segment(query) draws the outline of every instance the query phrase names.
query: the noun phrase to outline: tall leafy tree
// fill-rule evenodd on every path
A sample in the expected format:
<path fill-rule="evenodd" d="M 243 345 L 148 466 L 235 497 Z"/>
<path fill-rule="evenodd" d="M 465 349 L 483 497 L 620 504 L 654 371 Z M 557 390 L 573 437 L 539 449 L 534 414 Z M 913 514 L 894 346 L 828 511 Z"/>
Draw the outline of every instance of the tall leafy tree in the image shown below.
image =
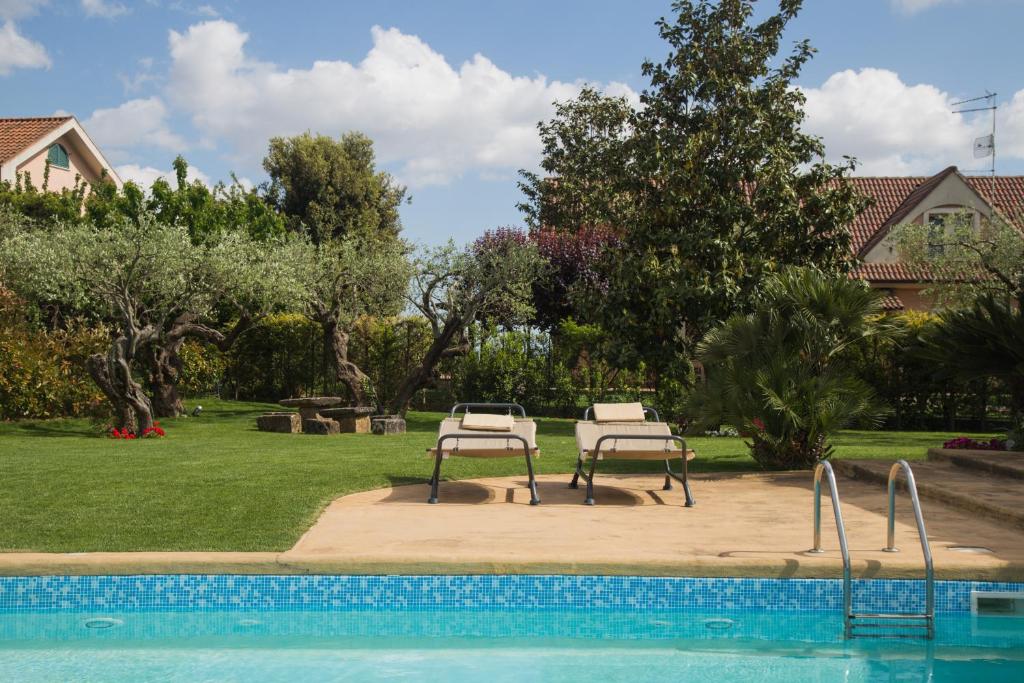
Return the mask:
<path fill-rule="evenodd" d="M 307 233 L 314 242 L 319 244 L 331 238 L 352 235 L 397 237 L 401 229 L 399 208 L 406 199 L 406 188 L 397 184 L 389 174 L 377 170 L 372 140 L 358 132 L 347 133 L 339 139 L 307 133 L 291 137 L 274 137 L 269 144 L 269 150 L 263 164 L 271 179 L 271 195 L 280 211 L 286 216 L 291 229 Z"/>
<path fill-rule="evenodd" d="M 555 119 L 539 126 L 545 152 L 543 167 L 551 178 L 525 177 L 528 217 L 560 230 L 578 230 L 580 223 L 604 223 L 618 230 L 621 241 L 603 260 L 609 287 L 592 308 L 616 346 L 617 362 L 634 367 L 643 361 L 660 375 L 685 376 L 695 345 L 707 330 L 736 311 L 747 310 L 763 280 L 788 264 L 811 264 L 830 272 L 848 268 L 850 238 L 846 226 L 865 205 L 846 177 L 853 160 L 835 166 L 825 162 L 822 140 L 802 132 L 804 97 L 794 83 L 813 51 L 807 41 L 799 41 L 788 55 L 779 55 L 783 31 L 801 8 L 800 0 L 780 0 L 778 12 L 754 24 L 752 0 L 683 0 L 673 3 L 674 17 L 656 22 L 670 52 L 662 62 L 645 62 L 642 69 L 649 82 L 636 109 L 625 111 L 626 103 L 587 92 L 573 104 L 558 108 Z"/>

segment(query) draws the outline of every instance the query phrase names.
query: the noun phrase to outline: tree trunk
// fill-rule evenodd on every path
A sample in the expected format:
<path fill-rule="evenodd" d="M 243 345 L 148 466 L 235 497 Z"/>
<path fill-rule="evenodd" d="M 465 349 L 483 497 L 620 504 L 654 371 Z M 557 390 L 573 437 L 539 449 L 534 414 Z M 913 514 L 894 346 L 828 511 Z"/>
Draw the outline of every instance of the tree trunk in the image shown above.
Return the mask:
<path fill-rule="evenodd" d="M 186 413 L 177 388 L 182 374 L 183 366 L 180 351 L 185 339 L 191 337 L 213 345 L 222 352 L 228 351 L 239 336 L 251 326 L 252 321 L 249 316 L 243 315 L 227 334 L 182 316 L 174 322 L 162 343 L 155 341 L 148 345 L 146 358 L 148 366 L 148 384 L 152 395 L 153 409 L 156 417 L 176 417 Z"/>
<path fill-rule="evenodd" d="M 131 372 L 131 359 L 127 351 L 129 345 L 127 339 L 122 336 L 115 340 L 106 354 L 93 354 L 86 360 L 86 367 L 94 381 L 110 402 L 114 412 L 115 427 L 119 429 L 127 429 L 138 434 L 153 426 L 153 414 L 152 405 L 140 386 L 134 379 Z"/>
<path fill-rule="evenodd" d="M 185 414 L 185 409 L 178 392 L 177 387 L 182 372 L 183 364 L 179 354 L 184 338 L 176 338 L 163 347 L 153 345 L 147 350 L 148 382 L 152 398 L 153 411 L 156 417 L 165 418 L 172 418 Z"/>
<path fill-rule="evenodd" d="M 425 354 L 421 363 L 408 374 L 401 384 L 397 393 L 388 403 L 386 413 L 405 415 L 409 404 L 417 391 L 426 386 L 432 381 L 436 365 L 444 358 L 467 352 L 468 348 L 465 344 L 455 347 L 450 346 L 462 328 L 462 324 L 453 324 L 449 323 L 442 329 Z"/>
<path fill-rule="evenodd" d="M 325 347 L 330 353 L 330 359 L 335 371 L 337 379 L 346 387 L 354 404 L 358 406 L 368 405 L 367 389 L 369 378 L 357 365 L 348 359 L 349 334 L 338 326 L 337 321 L 332 318 L 325 318 L 320 321 L 323 329 Z"/>

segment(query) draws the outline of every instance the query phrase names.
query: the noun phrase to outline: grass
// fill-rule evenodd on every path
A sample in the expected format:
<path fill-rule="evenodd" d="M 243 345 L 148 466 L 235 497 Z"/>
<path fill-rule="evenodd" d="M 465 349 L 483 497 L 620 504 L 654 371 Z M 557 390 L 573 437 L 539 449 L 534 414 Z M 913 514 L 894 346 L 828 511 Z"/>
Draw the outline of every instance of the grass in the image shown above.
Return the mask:
<path fill-rule="evenodd" d="M 255 416 L 277 406 L 204 399 L 202 416 L 165 421 L 167 438 L 127 442 L 105 438 L 83 420 L 30 421 L 0 424 L 0 550 L 54 552 L 123 551 L 278 551 L 289 549 L 332 499 L 352 492 L 388 486 L 426 482 L 432 464 L 423 452 L 434 442 L 440 413 L 409 413 L 407 434 L 398 436 L 348 435 L 333 437 L 263 433 L 255 429 Z M 941 433 L 847 431 L 835 439 L 837 458 L 923 458 L 926 450 L 952 435 Z M 740 438 L 688 438 L 698 455 L 690 471 L 757 471 Z M 543 454 L 537 466 L 541 473 L 570 473 L 576 457 L 571 420 L 539 419 L 538 438 Z M 449 478 L 524 474 L 520 459 L 456 459 L 446 461 L 442 475 Z M 603 465 L 604 472 L 656 471 L 660 464 L 619 462 Z"/>

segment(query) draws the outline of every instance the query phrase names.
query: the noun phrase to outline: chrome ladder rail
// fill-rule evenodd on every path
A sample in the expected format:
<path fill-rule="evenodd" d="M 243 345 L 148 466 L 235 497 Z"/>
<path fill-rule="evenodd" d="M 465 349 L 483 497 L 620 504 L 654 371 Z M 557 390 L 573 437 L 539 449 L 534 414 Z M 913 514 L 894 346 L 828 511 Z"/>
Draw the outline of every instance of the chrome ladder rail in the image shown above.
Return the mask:
<path fill-rule="evenodd" d="M 852 589 L 851 564 L 846 534 L 837 487 L 835 475 L 831 464 L 827 461 L 820 461 L 816 466 L 814 472 L 814 544 L 809 553 L 820 554 L 824 552 L 821 546 L 821 479 L 823 474 L 827 475 L 843 564 L 843 596 L 844 636 L 848 638 L 852 637 Z"/>
<path fill-rule="evenodd" d="M 906 478 L 906 487 L 909 492 L 925 565 L 925 611 L 920 613 L 872 614 L 853 614 L 854 618 L 877 620 L 853 624 L 862 628 L 884 628 L 925 629 L 927 639 L 934 639 L 934 622 L 935 604 L 933 559 L 928 539 L 913 471 L 909 463 L 901 459 L 892 465 L 889 472 L 887 488 L 888 502 L 887 529 L 887 540 L 884 552 L 899 552 L 895 545 L 895 504 L 897 477 L 901 470 Z M 903 623 L 893 624 L 894 621 Z"/>
<path fill-rule="evenodd" d="M 933 560 L 923 518 L 915 480 L 912 469 L 906 460 L 898 460 L 890 469 L 888 480 L 888 527 L 886 552 L 899 552 L 895 545 L 895 503 L 896 479 L 899 472 L 903 471 L 906 477 L 925 564 L 925 576 L 926 604 L 924 613 L 859 613 L 852 610 L 852 588 L 850 558 L 833 469 L 827 461 L 819 462 L 814 471 L 814 546 L 808 553 L 822 554 L 820 526 L 820 491 L 822 474 L 827 473 L 830 489 L 843 562 L 843 590 L 844 634 L 846 638 L 861 637 L 919 637 L 914 633 L 857 633 L 856 629 L 924 630 L 926 639 L 934 639 L 934 619 L 935 605 Z"/>

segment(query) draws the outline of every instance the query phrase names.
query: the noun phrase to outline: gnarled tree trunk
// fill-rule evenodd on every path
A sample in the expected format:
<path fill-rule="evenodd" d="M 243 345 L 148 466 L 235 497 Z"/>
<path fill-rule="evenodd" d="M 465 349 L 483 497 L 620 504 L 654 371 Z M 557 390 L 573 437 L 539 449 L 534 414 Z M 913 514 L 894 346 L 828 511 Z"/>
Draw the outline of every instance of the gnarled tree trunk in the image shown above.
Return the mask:
<path fill-rule="evenodd" d="M 360 406 L 368 405 L 367 389 L 369 378 L 357 365 L 348 359 L 349 334 L 340 328 L 335 318 L 325 317 L 320 320 L 324 336 L 324 345 L 330 356 L 330 360 L 335 370 L 337 379 L 346 387 L 354 404 Z"/>
<path fill-rule="evenodd" d="M 158 417 L 176 417 L 185 413 L 185 409 L 177 388 L 182 373 L 183 365 L 179 352 L 184 340 L 183 338 L 178 338 L 163 346 L 152 345 L 147 349 L 148 382 L 151 394 L 154 414 Z"/>
<path fill-rule="evenodd" d="M 153 415 L 152 404 L 132 375 L 131 364 L 133 357 L 129 341 L 123 336 L 115 340 L 106 354 L 94 354 L 87 358 L 86 367 L 92 378 L 111 404 L 114 411 L 115 428 L 128 430 L 140 434 L 145 430 L 153 426 Z"/>
<path fill-rule="evenodd" d="M 156 341 L 149 345 L 147 354 L 148 376 L 148 384 L 153 397 L 153 409 L 156 417 L 176 417 L 186 412 L 178 391 L 183 369 L 183 363 L 179 354 L 185 339 L 191 337 L 211 344 L 223 353 L 229 350 L 239 336 L 251 326 L 252 318 L 245 316 L 241 317 L 227 334 L 183 316 L 176 319 L 161 344 Z"/>
<path fill-rule="evenodd" d="M 422 362 L 407 375 L 396 394 L 388 403 L 386 413 L 403 415 L 407 412 L 409 403 L 417 391 L 430 385 L 434 380 L 436 367 L 443 359 L 464 354 L 469 350 L 468 343 L 459 339 L 464 326 L 461 321 L 449 321 L 439 332 L 425 354 Z"/>

